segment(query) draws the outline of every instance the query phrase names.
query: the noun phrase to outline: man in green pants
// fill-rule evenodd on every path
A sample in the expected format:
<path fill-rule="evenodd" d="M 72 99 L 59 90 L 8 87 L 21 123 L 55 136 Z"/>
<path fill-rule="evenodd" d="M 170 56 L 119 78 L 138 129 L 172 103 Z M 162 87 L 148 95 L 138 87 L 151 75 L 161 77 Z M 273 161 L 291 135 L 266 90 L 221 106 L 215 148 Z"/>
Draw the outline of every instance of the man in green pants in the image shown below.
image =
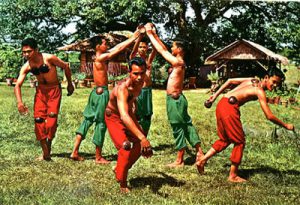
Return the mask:
<path fill-rule="evenodd" d="M 159 53 L 171 64 L 172 68 L 167 84 L 167 109 L 168 119 L 171 125 L 173 131 L 173 135 L 175 139 L 176 149 L 178 152 L 175 162 L 167 165 L 170 167 L 180 167 L 184 166 L 184 155 L 186 147 L 187 147 L 186 140 L 195 148 L 197 153 L 197 157 L 204 156 L 200 146 L 200 139 L 196 130 L 193 125 L 190 117 L 187 110 L 188 104 L 186 99 L 182 92 L 183 88 L 183 84 L 185 69 L 186 66 L 184 60 L 184 44 L 180 41 L 174 41 L 171 49 L 173 53 L 170 53 L 162 42 L 157 35 L 151 23 L 145 25 L 146 32 L 152 44 Z"/>
<path fill-rule="evenodd" d="M 153 48 L 151 53 L 147 57 L 148 46 L 147 39 L 143 36 L 145 35 L 140 35 L 138 39 L 136 41 L 132 51 L 130 55 L 130 59 L 131 59 L 137 56 L 142 58 L 145 60 L 147 67 L 146 71 L 146 75 L 144 79 L 144 82 L 143 87 L 139 96 L 137 100 L 137 113 L 136 113 L 138 120 L 139 123 L 142 127 L 145 134 L 148 134 L 148 132 L 150 128 L 151 122 L 151 118 L 153 113 L 152 94 L 152 82 L 151 78 L 152 64 L 156 54 L 156 50 Z"/>
<path fill-rule="evenodd" d="M 134 42 L 135 39 L 139 37 L 141 31 L 136 30 L 132 37 L 121 43 L 117 45 L 108 51 L 107 50 L 107 45 L 105 39 L 100 39 L 100 37 L 96 37 L 91 39 L 91 45 L 95 48 L 96 52 L 95 60 L 93 64 L 93 75 L 96 86 L 92 91 L 90 95 L 88 103 L 85 109 L 83 114 L 85 118 L 78 130 L 77 129 L 76 134 L 73 152 L 71 154 L 70 158 L 77 161 L 81 161 L 85 159 L 79 155 L 79 148 L 82 140 L 85 139 L 88 130 L 91 125 L 95 122 L 95 128 L 94 133 L 93 142 L 96 146 L 95 162 L 98 164 L 106 164 L 111 163 L 102 157 L 102 149 L 104 141 L 105 133 L 107 128 L 105 124 L 104 117 L 104 112 L 108 102 L 109 98 L 109 94 L 107 86 L 108 85 L 107 66 L 107 61 L 111 59 L 130 46 L 130 44 Z"/>

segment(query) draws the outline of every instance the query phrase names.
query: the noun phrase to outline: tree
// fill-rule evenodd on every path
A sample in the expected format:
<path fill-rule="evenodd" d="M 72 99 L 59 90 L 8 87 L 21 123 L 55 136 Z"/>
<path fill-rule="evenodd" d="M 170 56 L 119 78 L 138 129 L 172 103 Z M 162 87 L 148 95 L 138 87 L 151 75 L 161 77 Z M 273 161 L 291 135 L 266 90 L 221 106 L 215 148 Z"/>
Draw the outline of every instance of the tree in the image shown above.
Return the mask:
<path fill-rule="evenodd" d="M 208 55 L 236 40 L 242 38 L 254 41 L 276 52 L 282 52 L 285 45 L 289 45 L 289 48 L 299 54 L 299 14 L 300 12 L 299 6 L 300 4 L 296 2 L 284 2 L 236 1 L 208 0 L 165 0 L 160 2 L 159 6 L 162 12 L 155 14 L 153 18 L 159 22 L 165 21 L 164 26 L 173 37 L 185 39 L 190 43 L 190 47 L 189 64 L 194 65 L 200 65 Z M 291 27 L 294 23 L 298 28 L 293 27 L 295 32 L 290 36 L 287 35 L 279 37 L 280 33 L 279 29 L 285 30 L 286 26 L 278 24 L 278 22 L 288 22 Z M 188 8 L 195 16 L 187 16 Z M 275 28 L 276 32 L 271 33 Z"/>
<path fill-rule="evenodd" d="M 1 45 L 0 46 L 0 79 L 2 80 L 6 78 L 17 78 L 19 73 L 19 71 L 22 65 L 22 59 L 20 56 L 20 51 L 15 49 L 12 47 L 8 45 L 3 44 Z"/>
<path fill-rule="evenodd" d="M 1 0 L 0 5 L 0 35 L 1 41 L 18 43 L 24 38 L 30 36 L 37 38 L 40 43 L 40 47 L 46 51 L 51 51 L 65 43 L 89 37 L 95 34 L 115 30 L 134 30 L 138 24 L 150 21 L 163 26 L 167 33 L 168 40 L 173 39 L 183 39 L 188 43 L 187 63 L 192 66 L 197 66 L 202 64 L 205 58 L 217 50 L 240 38 L 254 41 L 276 52 L 284 52 L 290 56 L 299 59 L 299 23 L 300 3 L 296 2 L 244 1 L 202 0 L 162 0 L 158 1 L 138 0 L 34 0 L 27 1 L 21 0 Z M 61 32 L 70 23 L 76 24 L 77 33 L 69 34 Z"/>

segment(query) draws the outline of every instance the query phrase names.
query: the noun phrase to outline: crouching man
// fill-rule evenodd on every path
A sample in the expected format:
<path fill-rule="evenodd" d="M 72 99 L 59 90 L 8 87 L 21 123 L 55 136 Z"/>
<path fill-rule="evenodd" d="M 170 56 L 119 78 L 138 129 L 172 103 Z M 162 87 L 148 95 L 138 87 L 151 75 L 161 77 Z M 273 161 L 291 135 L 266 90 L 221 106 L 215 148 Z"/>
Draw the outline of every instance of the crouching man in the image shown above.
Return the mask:
<path fill-rule="evenodd" d="M 150 143 L 147 139 L 146 136 L 138 122 L 135 116 L 136 104 L 136 100 L 140 93 L 143 86 L 146 69 L 146 63 L 141 57 L 136 57 L 129 61 L 129 77 L 124 81 L 115 87 L 110 95 L 110 98 L 105 113 L 105 121 L 112 140 L 118 151 L 118 157 L 116 166 L 114 169 L 116 179 L 120 184 L 121 192 L 128 193 L 129 189 L 127 185 L 127 179 L 128 171 L 139 158 L 141 154 L 147 158 L 152 156 L 152 152 Z"/>

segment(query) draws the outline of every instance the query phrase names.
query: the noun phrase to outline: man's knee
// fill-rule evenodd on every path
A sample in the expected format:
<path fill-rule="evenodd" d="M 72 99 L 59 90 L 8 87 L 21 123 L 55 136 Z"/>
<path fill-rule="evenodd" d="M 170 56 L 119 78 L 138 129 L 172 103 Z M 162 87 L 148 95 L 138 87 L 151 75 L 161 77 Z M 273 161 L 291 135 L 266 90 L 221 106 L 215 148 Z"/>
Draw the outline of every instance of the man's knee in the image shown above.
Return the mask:
<path fill-rule="evenodd" d="M 46 121 L 45 120 L 45 119 L 41 117 L 38 117 L 34 118 L 35 123 L 40 124 Z"/>

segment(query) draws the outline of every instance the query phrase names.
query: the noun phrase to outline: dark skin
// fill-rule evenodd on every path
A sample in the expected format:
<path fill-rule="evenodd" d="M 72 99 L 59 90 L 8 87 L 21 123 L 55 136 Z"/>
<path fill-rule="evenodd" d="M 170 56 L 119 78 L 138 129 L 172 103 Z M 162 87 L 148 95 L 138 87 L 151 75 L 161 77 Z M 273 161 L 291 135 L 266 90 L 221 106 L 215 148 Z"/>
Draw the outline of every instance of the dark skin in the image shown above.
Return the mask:
<path fill-rule="evenodd" d="M 124 82 L 120 84 L 115 87 L 110 95 L 110 98 L 107 107 L 110 110 L 115 113 L 119 113 L 121 119 L 126 127 L 133 135 L 133 136 L 137 137 L 140 141 L 142 152 L 146 152 L 151 149 L 151 145 L 147 138 L 141 131 L 141 129 L 135 116 L 136 99 L 139 95 L 143 86 L 145 76 L 145 72 L 146 68 L 133 64 L 128 78 Z M 120 183 L 121 192 L 128 193 L 129 189 L 126 182 Z M 152 156 L 148 155 L 147 158 Z"/>
<path fill-rule="evenodd" d="M 71 72 L 68 64 L 63 61 L 54 55 L 50 54 L 40 53 L 37 48 L 35 49 L 28 46 L 22 46 L 22 52 L 23 56 L 27 61 L 22 67 L 14 89 L 15 95 L 16 97 L 18 110 L 20 114 L 24 115 L 28 115 L 28 108 L 24 104 L 22 100 L 21 88 L 26 76 L 34 67 L 38 68 L 45 63 L 49 68 L 49 73 L 41 73 L 38 75 L 36 75 L 37 80 L 39 85 L 59 85 L 59 82 L 56 68 L 58 67 L 62 68 L 65 72 L 66 77 L 68 85 L 67 86 L 68 95 L 72 95 L 74 88 L 71 79 Z M 41 146 L 43 151 L 43 156 L 38 158 L 38 160 L 50 160 L 51 145 L 51 141 L 47 141 L 46 139 L 40 141 Z"/>
<path fill-rule="evenodd" d="M 102 42 L 97 45 L 96 46 L 95 50 L 96 50 L 95 60 L 93 64 L 93 76 L 95 84 L 99 87 L 102 86 L 107 86 L 108 82 L 108 78 L 107 71 L 108 70 L 107 61 L 112 59 L 112 58 L 116 56 L 130 46 L 134 41 L 134 40 L 140 36 L 140 31 L 136 30 L 132 36 L 132 37 L 117 45 L 109 50 L 108 49 L 107 43 L 105 39 L 102 39 Z M 70 158 L 76 161 L 82 161 L 85 159 L 79 155 L 79 148 L 82 140 L 82 136 L 78 133 L 75 138 L 74 148 L 72 153 L 71 154 Z M 96 147 L 96 158 L 95 162 L 98 164 L 106 164 L 111 163 L 102 157 L 102 152 L 101 147 L 97 146 Z"/>
<path fill-rule="evenodd" d="M 152 23 L 147 23 L 145 26 L 146 32 L 152 44 L 158 53 L 160 53 L 164 58 L 167 61 L 171 64 L 172 68 L 171 72 L 168 79 L 167 85 L 167 89 L 166 91 L 168 95 L 173 95 L 176 99 L 182 93 L 185 70 L 184 53 L 183 49 L 176 44 L 176 42 L 173 42 L 171 50 L 172 52 L 170 53 L 167 48 L 159 38 L 156 33 L 156 32 Z M 185 149 L 184 148 L 178 151 L 176 161 L 166 166 L 173 167 L 180 167 L 184 166 L 184 162 L 183 158 L 184 158 Z M 203 153 L 199 143 L 195 147 L 197 152 L 200 157 Z"/>
<path fill-rule="evenodd" d="M 50 69 L 48 73 L 40 73 L 39 75 L 35 75 L 40 85 L 58 85 L 59 83 L 58 76 L 56 71 L 56 67 L 62 68 L 65 72 L 68 84 L 67 87 L 68 94 L 70 95 L 74 92 L 74 88 L 72 84 L 71 77 L 71 72 L 68 64 L 64 62 L 60 59 L 54 55 L 50 54 L 43 54 L 38 51 L 38 49 L 34 49 L 29 46 L 23 46 L 22 51 L 23 56 L 27 61 L 22 67 L 18 78 L 15 87 L 15 94 L 16 96 L 18 109 L 21 114 L 27 114 L 28 108 L 24 104 L 22 100 L 21 89 L 23 83 L 27 75 L 33 67 L 40 67 L 43 63 L 47 64 Z"/>
<path fill-rule="evenodd" d="M 146 75 L 144 79 L 144 83 L 143 87 L 150 87 L 152 84 L 151 76 L 152 68 L 152 63 L 157 53 L 155 49 L 154 48 L 148 57 L 147 56 L 148 46 L 146 42 L 141 41 L 144 35 L 140 35 L 138 39 L 136 41 L 132 51 L 130 55 L 130 59 L 132 59 L 138 53 L 140 57 L 144 59 L 146 61 L 147 65 Z"/>
<path fill-rule="evenodd" d="M 209 98 L 209 102 L 213 103 L 220 94 L 226 89 L 233 85 L 238 86 L 223 96 L 228 98 L 233 95 L 238 101 L 239 107 L 250 101 L 258 100 L 263 111 L 267 119 L 278 125 L 283 127 L 288 130 L 294 130 L 294 125 L 292 124 L 285 123 L 277 118 L 271 111 L 267 103 L 266 97 L 265 90 L 271 91 L 281 83 L 282 79 L 278 76 L 265 76 L 265 78 L 260 82 L 253 83 L 253 78 L 240 78 L 228 79 L 219 89 L 216 93 Z M 198 162 L 197 160 L 198 169 L 200 173 L 204 173 L 204 167 L 209 158 L 210 158 L 216 154 L 216 150 L 212 148 L 203 156 L 199 157 Z M 232 163 L 229 174 L 228 181 L 235 182 L 245 182 L 246 180 L 238 176 L 238 167 L 239 165 Z"/>

